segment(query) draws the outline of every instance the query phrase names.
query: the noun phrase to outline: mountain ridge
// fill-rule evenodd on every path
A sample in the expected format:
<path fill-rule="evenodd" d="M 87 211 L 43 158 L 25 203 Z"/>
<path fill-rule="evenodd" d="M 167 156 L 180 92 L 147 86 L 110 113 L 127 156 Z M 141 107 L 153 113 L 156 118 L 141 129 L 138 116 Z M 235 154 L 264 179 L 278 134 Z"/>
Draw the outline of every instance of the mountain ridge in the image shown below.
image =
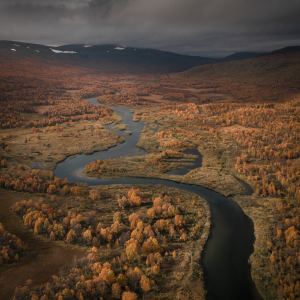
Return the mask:
<path fill-rule="evenodd" d="M 128 67 L 133 66 L 144 71 L 158 71 L 166 73 L 183 71 L 198 65 L 208 64 L 217 62 L 217 60 L 211 58 L 190 56 L 178 54 L 166 51 L 144 48 L 140 48 L 126 47 L 114 44 L 87 46 L 80 44 L 66 45 L 57 47 L 11 41 L 0 41 L 0 59 L 19 59 L 28 58 L 43 59 L 60 62 L 65 62 L 73 65 L 94 68 L 100 68 L 104 65 L 111 65 L 113 69 L 118 64 Z"/>
<path fill-rule="evenodd" d="M 213 65 L 217 63 L 224 63 L 262 57 L 272 57 L 275 55 L 296 53 L 300 52 L 300 46 L 292 46 L 279 49 L 268 53 L 252 52 L 237 52 L 221 59 L 215 59 L 207 57 L 184 55 L 171 52 L 148 48 L 130 47 L 115 44 L 95 45 L 73 44 L 58 46 L 50 46 L 38 44 L 13 41 L 0 41 L 0 61 L 14 60 L 34 59 L 45 60 L 46 63 L 53 63 L 64 64 L 102 70 L 117 72 L 126 70 L 133 73 L 149 72 L 152 73 L 174 73 L 186 71 L 204 65 Z"/>
<path fill-rule="evenodd" d="M 238 60 L 242 60 L 251 58 L 256 57 L 263 54 L 262 52 L 238 52 L 234 53 L 219 60 L 222 62 L 233 61 Z"/>

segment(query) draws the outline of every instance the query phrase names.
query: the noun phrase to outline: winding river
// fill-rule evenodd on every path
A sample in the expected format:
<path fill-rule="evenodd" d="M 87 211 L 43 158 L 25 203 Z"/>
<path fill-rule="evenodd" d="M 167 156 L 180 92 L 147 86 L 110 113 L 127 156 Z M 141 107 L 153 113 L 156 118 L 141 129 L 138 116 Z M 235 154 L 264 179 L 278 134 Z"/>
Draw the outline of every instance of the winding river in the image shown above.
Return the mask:
<path fill-rule="evenodd" d="M 197 194 L 206 200 L 210 206 L 211 214 L 211 226 L 210 235 L 202 254 L 201 264 L 203 268 L 205 285 L 208 300 L 251 300 L 262 299 L 257 290 L 251 278 L 248 262 L 248 258 L 253 251 L 254 235 L 254 229 L 252 221 L 243 212 L 237 203 L 230 197 L 225 197 L 218 193 L 200 186 L 184 184 L 166 180 L 145 178 L 98 179 L 86 177 L 83 171 L 86 164 L 98 159 L 119 158 L 119 157 L 143 155 L 148 153 L 140 149 L 135 146 L 140 138 L 140 132 L 146 125 L 142 122 L 132 122 L 133 113 L 130 113 L 130 108 L 111 106 L 107 105 L 115 110 L 123 119 L 122 123 L 127 124 L 127 129 L 132 132 L 132 136 L 127 136 L 122 132 L 117 132 L 126 138 L 125 142 L 105 151 L 97 152 L 89 155 L 83 154 L 67 158 L 66 160 L 58 164 L 54 172 L 56 177 L 64 178 L 67 177 L 69 181 L 85 183 L 89 185 L 132 184 L 145 184 L 162 185 L 176 188 Z M 200 156 L 193 168 L 201 166 L 201 155 L 196 149 L 189 152 Z M 191 168 L 184 168 L 177 172 L 181 175 L 187 173 Z M 92 104 L 99 104 L 96 97 L 86 100 Z M 108 125 L 107 128 L 111 130 L 114 125 Z M 247 193 L 252 193 L 248 188 Z"/>

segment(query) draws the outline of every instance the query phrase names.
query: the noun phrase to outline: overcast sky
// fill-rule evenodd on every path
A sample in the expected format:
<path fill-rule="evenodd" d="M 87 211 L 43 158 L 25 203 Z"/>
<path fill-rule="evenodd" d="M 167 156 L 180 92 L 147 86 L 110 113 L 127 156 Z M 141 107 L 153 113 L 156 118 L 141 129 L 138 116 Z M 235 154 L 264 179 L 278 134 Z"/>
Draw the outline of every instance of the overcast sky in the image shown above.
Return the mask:
<path fill-rule="evenodd" d="M 63 45 L 73 43 L 83 43 L 89 45 L 110 43 L 138 47 L 146 47 L 176 52 L 185 54 L 213 56 L 241 51 L 269 51 L 292 45 L 300 45 L 300 0 L 50 0 L 0 0 L 0 40 L 10 40 L 36 43 L 50 45 Z"/>

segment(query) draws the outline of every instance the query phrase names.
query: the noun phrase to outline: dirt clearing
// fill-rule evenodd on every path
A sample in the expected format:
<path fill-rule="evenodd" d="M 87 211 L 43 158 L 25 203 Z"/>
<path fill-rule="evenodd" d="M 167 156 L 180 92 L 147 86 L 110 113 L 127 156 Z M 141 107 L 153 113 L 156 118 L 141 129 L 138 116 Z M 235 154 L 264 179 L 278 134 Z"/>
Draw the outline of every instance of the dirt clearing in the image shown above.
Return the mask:
<path fill-rule="evenodd" d="M 25 251 L 21 253 L 19 261 L 15 263 L 4 265 L 0 267 L 0 295 L 1 300 L 11 300 L 13 296 L 16 287 L 20 285 L 25 286 L 27 279 L 32 279 L 34 284 L 41 284 L 52 280 L 52 276 L 58 273 L 59 269 L 65 264 L 72 261 L 75 255 L 78 259 L 83 256 L 85 251 L 79 249 L 74 247 L 70 247 L 57 243 L 49 242 L 37 237 L 24 226 L 22 218 L 16 215 L 10 211 L 10 208 L 15 202 L 27 199 L 37 200 L 42 196 L 37 194 L 21 193 L 0 189 L 0 221 L 4 226 L 6 230 L 22 239 L 29 246 Z"/>

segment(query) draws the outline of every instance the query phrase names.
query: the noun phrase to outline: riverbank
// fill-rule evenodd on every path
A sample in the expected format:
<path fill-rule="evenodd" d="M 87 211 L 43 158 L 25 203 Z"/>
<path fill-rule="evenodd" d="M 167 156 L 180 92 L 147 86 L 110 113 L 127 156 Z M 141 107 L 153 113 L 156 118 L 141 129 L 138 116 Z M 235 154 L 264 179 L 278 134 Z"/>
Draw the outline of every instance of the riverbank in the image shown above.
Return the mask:
<path fill-rule="evenodd" d="M 207 167 L 202 167 L 194 169 L 183 176 L 181 175 L 170 175 L 165 173 L 178 168 L 192 165 L 195 158 L 195 156 L 182 153 L 175 155 L 172 162 L 172 157 L 163 158 L 166 151 L 161 153 L 134 157 L 129 157 L 99 161 L 91 163 L 85 167 L 85 175 L 97 178 L 126 178 L 130 177 L 141 178 L 154 178 L 174 181 L 189 184 L 199 185 L 215 191 L 225 196 L 235 195 L 244 193 L 244 189 L 234 177 L 221 171 L 221 168 Z"/>
<path fill-rule="evenodd" d="M 103 151 L 115 146 L 119 143 L 125 142 L 124 137 L 105 128 L 104 125 L 112 123 L 116 124 L 123 119 L 115 113 L 112 113 L 112 120 L 101 119 L 96 121 L 91 120 L 87 121 L 71 122 L 64 123 L 56 126 L 41 127 L 21 130 L 17 133 L 15 129 L 0 130 L 0 136 L 2 136 L 2 140 L 8 148 L 4 155 L 7 160 L 13 160 L 21 164 L 25 164 L 29 166 L 33 163 L 39 163 L 41 168 L 53 171 L 56 167 L 57 163 L 64 161 L 67 157 L 81 153 L 89 154 L 100 151 Z"/>
<path fill-rule="evenodd" d="M 274 238 L 274 217 L 269 209 L 267 209 L 265 200 L 261 199 L 260 197 L 250 196 L 237 196 L 233 198 L 240 206 L 243 210 L 245 214 L 251 218 L 254 224 L 254 233 L 255 237 L 254 250 L 249 259 L 249 263 L 251 264 L 251 275 L 255 283 L 258 290 L 265 300 L 271 300 L 277 298 L 277 289 L 274 283 L 273 275 L 271 272 L 271 266 L 272 264 L 270 258 L 271 253 L 269 244 Z"/>

